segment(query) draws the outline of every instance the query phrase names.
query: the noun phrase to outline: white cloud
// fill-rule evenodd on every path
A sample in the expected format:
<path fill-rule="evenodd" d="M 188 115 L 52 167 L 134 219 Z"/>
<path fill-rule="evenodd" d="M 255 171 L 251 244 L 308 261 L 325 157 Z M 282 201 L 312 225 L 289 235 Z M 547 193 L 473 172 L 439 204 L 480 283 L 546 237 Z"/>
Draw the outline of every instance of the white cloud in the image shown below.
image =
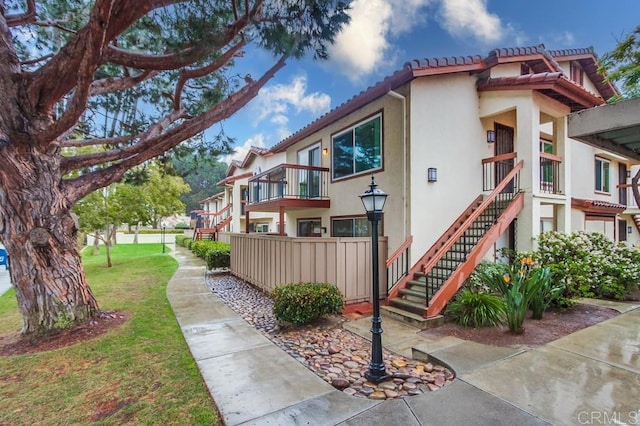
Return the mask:
<path fill-rule="evenodd" d="M 265 148 L 264 134 L 257 134 L 252 137 L 246 140 L 243 145 L 234 147 L 234 153 L 223 157 L 222 160 L 228 164 L 230 164 L 232 160 L 242 161 L 246 156 L 249 151 L 252 147 Z"/>
<path fill-rule="evenodd" d="M 441 13 L 443 20 L 441 24 L 445 30 L 454 36 L 459 37 L 466 37 L 470 36 L 485 44 L 495 43 L 503 38 L 503 25 L 500 19 L 497 15 L 489 13 L 486 6 L 487 0 L 442 0 L 441 5 Z"/>
<path fill-rule="evenodd" d="M 353 81 L 357 81 L 364 76 L 383 66 L 389 61 L 388 56 L 393 56 L 392 38 L 410 31 L 427 20 L 423 12 L 424 7 L 429 4 L 432 0 L 355 0 L 351 5 L 350 15 L 351 21 L 337 36 L 330 53 L 332 61 L 337 63 L 338 69 Z"/>
<path fill-rule="evenodd" d="M 331 101 L 330 96 L 322 92 L 307 93 L 307 77 L 303 75 L 294 76 L 289 84 L 278 84 L 261 89 L 256 99 L 251 105 L 251 109 L 254 113 L 254 117 L 253 125 L 256 126 L 266 120 L 277 127 L 277 135 L 280 140 L 291 134 L 287 126 L 289 122 L 289 116 L 293 113 L 309 113 L 316 117 L 329 110 Z"/>
<path fill-rule="evenodd" d="M 547 46 L 548 48 L 561 47 L 569 46 L 573 46 L 577 43 L 574 36 L 570 31 L 565 31 L 559 34 L 552 34 L 550 39 L 554 44 L 554 46 Z"/>

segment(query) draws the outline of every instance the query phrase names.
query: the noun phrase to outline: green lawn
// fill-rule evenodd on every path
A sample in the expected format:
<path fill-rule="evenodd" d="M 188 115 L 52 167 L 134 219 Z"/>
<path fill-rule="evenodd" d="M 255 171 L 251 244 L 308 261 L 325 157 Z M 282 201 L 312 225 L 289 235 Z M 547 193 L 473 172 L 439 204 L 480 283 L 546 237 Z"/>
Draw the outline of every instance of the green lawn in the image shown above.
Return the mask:
<path fill-rule="evenodd" d="M 166 284 L 177 268 L 177 262 L 168 254 L 162 254 L 161 244 L 141 244 L 137 245 L 118 245 L 112 249 L 113 267 L 107 269 L 104 251 L 98 256 L 85 256 L 83 260 L 89 282 L 102 310 L 124 310 L 132 314 L 132 318 L 125 324 L 104 335 L 89 341 L 62 349 L 31 355 L 0 357 L 0 424 L 48 425 L 93 424 L 215 425 L 220 423 L 214 404 L 208 393 L 181 333 L 166 296 Z M 19 330 L 21 326 L 14 291 L 10 291 L 0 298 L 0 333 Z"/>

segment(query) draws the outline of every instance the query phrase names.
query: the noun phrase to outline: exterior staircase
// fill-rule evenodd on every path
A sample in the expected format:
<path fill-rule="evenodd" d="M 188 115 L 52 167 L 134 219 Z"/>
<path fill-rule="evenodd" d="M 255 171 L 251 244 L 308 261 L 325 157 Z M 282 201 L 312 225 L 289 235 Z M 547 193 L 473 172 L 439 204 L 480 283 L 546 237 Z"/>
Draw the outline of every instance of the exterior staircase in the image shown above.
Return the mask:
<path fill-rule="evenodd" d="M 505 177 L 488 196 L 478 196 L 454 222 L 451 226 L 390 291 L 387 301 L 389 305 L 382 308 L 385 313 L 413 323 L 419 323 L 422 318 L 437 318 L 451 298 L 453 298 L 466 279 L 522 209 L 524 205 L 524 195 L 518 190 L 517 179 L 523 163 L 519 162 Z"/>
<path fill-rule="evenodd" d="M 193 240 L 217 240 L 218 232 L 223 229 L 232 221 L 231 208 L 231 204 L 229 204 L 224 208 L 222 209 L 214 215 L 212 222 L 217 224 L 210 228 L 195 228 Z M 220 219 L 224 214 L 224 218 L 221 220 Z M 219 222 L 216 221 L 220 220 Z"/>
<path fill-rule="evenodd" d="M 639 232 L 640 232 L 640 215 L 636 214 L 632 215 L 633 220 L 636 227 Z"/>

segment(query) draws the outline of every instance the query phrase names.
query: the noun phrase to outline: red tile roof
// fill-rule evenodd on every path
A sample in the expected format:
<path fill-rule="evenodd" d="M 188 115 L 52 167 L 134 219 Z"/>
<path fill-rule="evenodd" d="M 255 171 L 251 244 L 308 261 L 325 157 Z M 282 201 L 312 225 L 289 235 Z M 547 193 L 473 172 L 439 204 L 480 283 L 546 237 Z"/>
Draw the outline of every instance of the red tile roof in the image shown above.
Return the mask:
<path fill-rule="evenodd" d="M 590 200 L 586 199 L 572 198 L 571 203 L 572 207 L 580 209 L 587 213 L 604 216 L 608 216 L 615 215 L 624 211 L 627 207 L 625 205 L 598 200 Z"/>
<path fill-rule="evenodd" d="M 601 105 L 605 103 L 603 99 L 586 91 L 580 86 L 565 77 L 563 73 L 559 72 L 548 72 L 537 74 L 527 74 L 519 76 L 510 77 L 486 78 L 478 81 L 477 88 L 480 91 L 505 90 L 512 90 L 521 89 L 536 90 L 570 107 L 572 112 Z"/>
<path fill-rule="evenodd" d="M 478 73 L 501 63 L 524 62 L 534 74 L 504 79 L 487 80 L 478 84 L 482 90 L 511 90 L 515 88 L 523 88 L 530 84 L 532 90 L 539 90 L 548 95 L 568 104 L 573 111 L 604 103 L 603 99 L 589 93 L 583 88 L 561 76 L 563 72 L 557 60 L 578 60 L 600 92 L 607 98 L 618 92 L 611 83 L 604 83 L 603 77 L 597 74 L 597 65 L 593 48 L 560 50 L 546 50 L 543 44 L 537 46 L 493 49 L 484 59 L 480 56 L 451 57 L 445 58 L 416 59 L 405 63 L 403 67 L 390 76 L 361 92 L 271 148 L 271 152 L 282 152 L 295 143 L 366 105 L 371 102 L 404 85 L 415 78 L 430 75 L 464 72 Z"/>

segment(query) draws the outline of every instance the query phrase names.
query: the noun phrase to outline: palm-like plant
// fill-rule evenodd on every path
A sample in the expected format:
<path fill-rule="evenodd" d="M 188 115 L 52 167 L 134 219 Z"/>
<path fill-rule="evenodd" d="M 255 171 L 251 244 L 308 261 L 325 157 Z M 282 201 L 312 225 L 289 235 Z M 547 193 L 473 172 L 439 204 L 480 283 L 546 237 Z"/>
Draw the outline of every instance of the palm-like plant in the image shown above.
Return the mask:
<path fill-rule="evenodd" d="M 526 314 L 532 303 L 539 295 L 543 287 L 549 285 L 550 277 L 550 273 L 548 268 L 534 268 L 535 262 L 531 257 L 523 257 L 520 261 L 513 263 L 501 277 L 499 274 L 485 274 L 481 272 L 482 278 L 492 290 L 502 295 L 505 301 L 506 309 L 505 313 L 509 330 L 514 333 L 519 334 L 524 332 L 523 326 Z"/>

